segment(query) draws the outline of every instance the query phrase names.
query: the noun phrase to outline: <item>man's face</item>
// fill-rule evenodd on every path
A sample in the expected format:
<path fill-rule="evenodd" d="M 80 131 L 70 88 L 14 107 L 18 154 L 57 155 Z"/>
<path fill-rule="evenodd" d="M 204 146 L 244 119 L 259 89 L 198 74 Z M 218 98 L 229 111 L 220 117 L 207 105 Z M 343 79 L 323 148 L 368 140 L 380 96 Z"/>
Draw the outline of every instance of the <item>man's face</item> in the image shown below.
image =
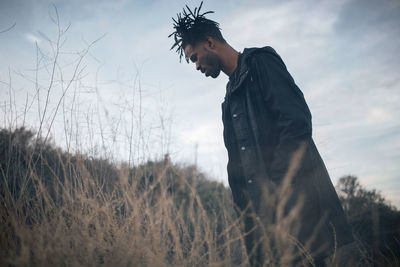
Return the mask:
<path fill-rule="evenodd" d="M 187 44 L 184 49 L 186 58 L 195 63 L 197 71 L 199 70 L 207 76 L 211 76 L 213 78 L 217 78 L 220 73 L 221 69 L 221 65 L 220 60 L 218 56 L 212 49 L 208 47 L 208 42 L 201 42 L 194 46 Z"/>

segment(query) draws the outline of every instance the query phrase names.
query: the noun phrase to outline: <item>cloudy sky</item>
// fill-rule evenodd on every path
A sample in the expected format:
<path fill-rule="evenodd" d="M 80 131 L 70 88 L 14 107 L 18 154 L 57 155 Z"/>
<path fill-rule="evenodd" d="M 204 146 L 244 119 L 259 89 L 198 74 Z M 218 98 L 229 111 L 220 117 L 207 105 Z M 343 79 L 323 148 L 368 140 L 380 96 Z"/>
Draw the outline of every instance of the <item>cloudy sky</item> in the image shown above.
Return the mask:
<path fill-rule="evenodd" d="M 186 4 L 192 7 L 198 6 L 201 1 L 166 1 L 162 0 L 140 1 L 119 0 L 113 1 L 96 1 L 0 0 L 0 67 L 1 127 L 24 124 L 36 130 L 42 116 L 46 127 L 50 128 L 53 140 L 64 147 L 72 143 L 79 146 L 115 146 L 121 158 L 129 157 L 125 151 L 144 149 L 149 155 L 169 153 L 174 161 L 192 163 L 197 159 L 200 168 L 212 177 L 227 184 L 226 166 L 227 156 L 223 143 L 220 105 L 224 97 L 227 77 L 222 74 L 216 79 L 206 78 L 185 62 L 180 63 L 177 54 L 169 50 L 173 41 L 166 37 L 173 31 L 171 18 Z M 246 47 L 272 46 L 281 55 L 294 79 L 302 90 L 313 115 L 313 136 L 335 184 L 341 175 L 355 174 L 367 188 L 380 190 L 393 204 L 400 208 L 400 122 L 400 66 L 400 2 L 396 0 L 280 1 L 237 1 L 205 1 L 203 9 L 216 11 L 208 17 L 219 22 L 224 36 L 231 45 L 240 52 Z M 54 75 L 51 80 L 58 31 L 55 7 L 58 13 L 62 35 Z M 71 135 L 66 142 L 61 129 L 80 132 L 82 137 L 73 141 Z M 130 133 L 139 134 L 140 138 L 133 149 L 125 142 Z M 50 87 L 48 110 L 44 110 L 47 92 Z M 139 124 L 142 132 L 135 132 Z M 89 52 L 85 50 L 92 42 Z M 79 72 L 74 76 L 75 66 Z M 82 130 L 90 123 L 87 131 Z M 58 110 L 57 103 L 63 103 Z"/>

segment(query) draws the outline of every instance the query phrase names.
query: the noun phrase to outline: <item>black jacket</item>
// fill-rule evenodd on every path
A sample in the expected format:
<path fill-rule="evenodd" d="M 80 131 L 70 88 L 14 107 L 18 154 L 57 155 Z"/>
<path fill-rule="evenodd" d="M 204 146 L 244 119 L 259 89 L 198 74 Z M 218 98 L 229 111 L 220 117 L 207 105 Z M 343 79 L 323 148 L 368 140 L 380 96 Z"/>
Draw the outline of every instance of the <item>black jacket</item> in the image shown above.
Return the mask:
<path fill-rule="evenodd" d="M 288 213 L 302 197 L 302 209 L 297 220 L 301 227 L 293 234 L 303 244 L 315 234 L 317 228 L 317 236 L 313 245 L 314 249 L 328 242 L 333 246 L 333 241 L 335 237 L 339 246 L 353 240 L 350 229 L 335 190 L 322 160 L 312 138 L 311 114 L 302 93 L 293 80 L 280 56 L 270 47 L 245 49 L 239 57 L 238 66 L 232 75 L 227 85 L 225 100 L 222 104 L 222 113 L 224 128 L 224 142 L 228 151 L 229 161 L 227 166 L 229 182 L 236 205 L 243 210 L 250 200 L 258 214 L 262 214 L 263 202 L 266 198 L 261 189 L 268 184 L 277 186 L 281 185 L 288 170 L 293 153 L 304 143 L 305 149 L 299 168 L 291 178 L 290 185 L 294 197 L 286 205 Z M 274 216 L 273 210 L 268 216 Z M 332 226 L 336 230 L 333 235 Z"/>

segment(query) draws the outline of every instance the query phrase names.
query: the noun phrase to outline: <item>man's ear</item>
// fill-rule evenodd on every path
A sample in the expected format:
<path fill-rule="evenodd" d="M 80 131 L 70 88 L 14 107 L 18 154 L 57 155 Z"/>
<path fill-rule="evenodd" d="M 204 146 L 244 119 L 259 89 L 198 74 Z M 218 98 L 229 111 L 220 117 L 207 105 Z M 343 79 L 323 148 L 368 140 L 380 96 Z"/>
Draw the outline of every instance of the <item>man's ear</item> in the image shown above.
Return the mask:
<path fill-rule="evenodd" d="M 216 43 L 214 42 L 216 42 L 215 39 L 214 39 L 211 37 L 206 37 L 206 44 L 207 48 L 214 50 L 215 48 Z"/>

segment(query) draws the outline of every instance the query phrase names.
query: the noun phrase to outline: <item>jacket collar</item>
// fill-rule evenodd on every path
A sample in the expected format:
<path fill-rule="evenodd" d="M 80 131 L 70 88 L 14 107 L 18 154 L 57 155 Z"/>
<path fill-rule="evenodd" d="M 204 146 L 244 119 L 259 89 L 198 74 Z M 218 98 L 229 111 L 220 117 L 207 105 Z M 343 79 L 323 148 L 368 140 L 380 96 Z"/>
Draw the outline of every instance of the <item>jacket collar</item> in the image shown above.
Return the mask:
<path fill-rule="evenodd" d="M 239 54 L 238 63 L 237 67 L 230 77 L 229 80 L 227 84 L 227 94 L 230 94 L 240 87 L 248 75 L 248 67 L 247 63 L 248 51 L 250 49 L 245 49 L 242 51 L 244 52 Z"/>
<path fill-rule="evenodd" d="M 250 71 L 249 66 L 249 60 L 253 54 L 260 52 L 265 52 L 270 53 L 276 56 L 278 56 L 273 48 L 269 46 L 264 46 L 266 47 L 258 48 L 245 48 L 241 54 L 239 55 L 238 64 L 237 68 L 236 69 L 229 79 L 229 81 L 227 84 L 227 90 L 226 94 L 229 95 L 240 87 L 246 79 L 249 74 Z"/>

